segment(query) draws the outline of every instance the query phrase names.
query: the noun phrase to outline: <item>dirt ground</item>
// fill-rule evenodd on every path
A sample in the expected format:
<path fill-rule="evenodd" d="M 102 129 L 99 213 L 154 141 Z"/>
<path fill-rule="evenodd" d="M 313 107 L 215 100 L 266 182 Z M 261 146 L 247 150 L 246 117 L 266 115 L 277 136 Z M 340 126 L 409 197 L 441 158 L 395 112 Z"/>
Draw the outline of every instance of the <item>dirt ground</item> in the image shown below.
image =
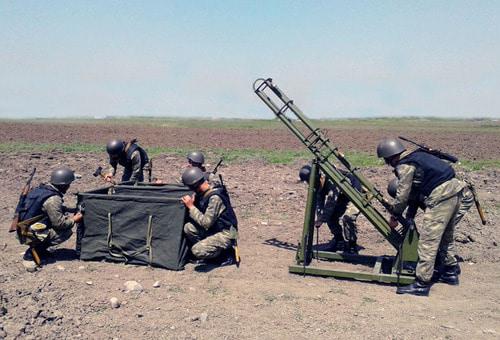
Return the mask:
<path fill-rule="evenodd" d="M 489 222 L 485 227 L 480 224 L 476 211 L 471 209 L 459 226 L 457 233 L 457 250 L 463 260 L 460 286 L 433 285 L 430 298 L 395 295 L 395 286 L 289 274 L 287 269 L 294 261 L 297 242 L 300 237 L 306 194 L 306 185 L 297 182 L 297 171 L 301 164 L 273 165 L 257 161 L 229 164 L 220 169 L 230 191 L 240 225 L 241 268 L 227 267 L 199 273 L 193 265 L 187 265 L 185 270 L 177 272 L 140 266 L 95 262 L 81 262 L 73 258 L 74 237 L 56 250 L 55 259 L 33 275 L 24 271 L 20 255 L 26 250 L 7 231 L 21 186 L 31 168 L 37 166 L 36 182 L 46 180 L 52 168 L 65 164 L 84 176 L 71 187 L 71 193 L 93 189 L 103 184 L 91 175 L 97 165 L 106 164 L 105 155 L 54 152 L 38 154 L 3 154 L 0 160 L 0 248 L 2 252 L 0 259 L 0 337 L 32 339 L 49 338 L 131 339 L 142 338 L 179 339 L 316 339 L 324 338 L 359 339 L 457 339 L 500 338 L 500 261 L 498 219 L 500 208 L 498 170 L 484 170 L 470 174 L 478 187 Z M 362 254 L 395 254 L 394 250 L 364 218 L 359 217 L 359 241 Z M 174 183 L 184 165 L 184 159 L 162 154 L 155 162 L 155 176 Z M 370 168 L 363 171 L 379 188 L 384 188 L 391 174 L 388 168 Z M 62 127 L 43 131 L 44 142 L 58 141 L 62 138 L 75 139 L 71 129 Z M 267 135 L 241 138 L 238 143 L 273 146 Z M 105 131 L 97 131 L 94 140 L 81 139 L 95 143 L 107 139 L 104 135 L 122 133 L 121 128 L 110 127 Z M 141 293 L 124 292 L 124 281 L 139 281 L 145 287 Z M 482 148 L 477 151 L 478 157 L 497 157 L 500 148 Z M 479 136 L 458 137 L 451 134 L 435 138 L 445 141 L 487 138 Z M 376 131 L 364 144 L 372 150 L 381 131 Z M 328 242 L 330 235 L 325 226 L 320 231 L 320 243 Z M 122 304 L 118 309 L 111 308 L 109 300 L 112 296 L 118 298 Z M 14 135 L 2 122 L 1 135 Z M 488 141 L 500 145 L 498 134 Z M 158 131 L 157 139 L 172 138 Z M 69 194 L 67 204 L 74 203 L 74 195 Z M 201 145 L 204 134 L 192 143 Z M 224 143 L 211 136 L 210 143 Z M 155 281 L 161 281 L 160 288 L 152 288 Z M 35 133 L 24 139 L 38 140 Z M 455 151 L 468 149 L 462 143 Z"/>
<path fill-rule="evenodd" d="M 104 144 L 111 138 L 118 136 L 127 140 L 137 137 L 144 146 L 183 147 L 202 146 L 206 148 L 235 149 L 294 150 L 303 150 L 303 146 L 298 139 L 289 132 L 285 127 L 276 129 L 214 128 L 174 128 L 166 126 L 136 125 L 106 124 L 87 123 L 83 124 L 68 124 L 0 122 L 0 142 L 61 143 L 80 143 Z M 475 129 L 466 132 L 462 131 L 425 130 L 417 129 L 413 126 L 405 127 L 403 123 L 400 128 L 388 128 L 344 127 L 324 129 L 333 144 L 345 151 L 358 151 L 373 154 L 376 145 L 384 137 L 402 135 L 419 141 L 423 141 L 435 148 L 440 148 L 461 158 L 471 160 L 500 159 L 500 148 L 491 146 L 500 146 L 500 130 L 487 132 Z"/>

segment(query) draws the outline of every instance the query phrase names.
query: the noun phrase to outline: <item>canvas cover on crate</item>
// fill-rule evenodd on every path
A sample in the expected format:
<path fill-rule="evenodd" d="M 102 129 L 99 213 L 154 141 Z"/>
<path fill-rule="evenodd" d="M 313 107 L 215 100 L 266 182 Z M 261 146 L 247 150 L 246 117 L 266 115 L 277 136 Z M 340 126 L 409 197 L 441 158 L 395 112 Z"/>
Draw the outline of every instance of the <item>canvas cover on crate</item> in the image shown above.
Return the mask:
<path fill-rule="evenodd" d="M 110 189 L 104 188 L 78 194 L 78 202 L 84 209 L 84 222 L 79 231 L 80 259 L 85 260 L 105 260 L 156 266 L 174 270 L 180 270 L 184 268 L 188 249 L 183 233 L 184 221 L 187 215 L 185 207 L 180 201 L 181 196 L 192 193 L 186 187 L 179 185 L 149 185 L 145 183 L 134 185 L 120 184 Z"/>

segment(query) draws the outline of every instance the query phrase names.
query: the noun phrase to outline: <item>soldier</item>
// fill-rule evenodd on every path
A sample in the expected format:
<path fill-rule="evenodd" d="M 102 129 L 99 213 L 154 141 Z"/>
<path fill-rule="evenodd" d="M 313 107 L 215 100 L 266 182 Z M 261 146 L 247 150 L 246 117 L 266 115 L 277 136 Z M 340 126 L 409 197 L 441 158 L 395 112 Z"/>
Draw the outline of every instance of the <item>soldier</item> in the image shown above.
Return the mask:
<path fill-rule="evenodd" d="M 212 187 L 219 187 L 222 185 L 219 179 L 214 173 L 207 171 L 206 166 L 205 168 L 204 163 L 205 159 L 203 153 L 199 151 L 194 151 L 189 153 L 188 153 L 187 157 L 188 163 L 188 168 L 191 167 L 195 167 L 200 169 L 204 174 L 205 178 L 209 183 Z"/>
<path fill-rule="evenodd" d="M 184 171 L 182 178 L 183 183 L 196 193 L 191 196 L 187 195 L 182 197 L 182 201 L 189 211 L 189 219 L 191 220 L 184 225 L 184 232 L 188 239 L 192 244 L 191 251 L 194 257 L 203 261 L 210 260 L 219 265 L 230 265 L 236 263 L 234 253 L 232 247 L 237 237 L 237 219 L 233 209 L 227 192 L 224 187 L 214 188 L 210 186 L 203 173 L 198 167 L 193 167 Z"/>
<path fill-rule="evenodd" d="M 23 264 L 27 271 L 34 271 L 38 268 L 33 255 L 33 248 L 37 255 L 42 257 L 48 255 L 47 248 L 61 243 L 69 239 L 72 234 L 72 229 L 74 225 L 82 220 L 82 214 L 78 212 L 71 217 L 66 214 L 66 209 L 63 205 L 63 197 L 69 188 L 71 183 L 76 179 L 73 171 L 66 167 L 53 170 L 50 179 L 50 183 L 42 184 L 30 192 L 27 196 L 19 216 L 20 222 L 40 215 L 44 218 L 30 226 L 31 236 L 26 239 L 25 243 L 31 246 L 23 255 Z"/>
<path fill-rule="evenodd" d="M 336 185 L 321 174 L 320 179 L 320 183 L 316 198 L 316 213 L 317 217 L 316 222 L 316 228 L 326 222 L 333 236 L 327 249 L 331 251 L 343 250 L 348 253 L 357 254 L 357 231 L 356 220 L 360 213 L 353 203 L 348 200 L 347 196 L 340 192 Z M 299 173 L 300 181 L 309 182 L 311 167 L 308 163 L 300 169 Z M 356 178 L 349 173 L 343 172 L 349 179 L 352 186 L 361 192 L 361 184 Z M 342 218 L 343 229 L 338 221 Z"/>
<path fill-rule="evenodd" d="M 117 165 L 119 164 L 124 167 L 124 170 L 121 181 L 135 181 L 140 182 L 144 181 L 144 177 L 143 170 L 149 168 L 149 159 L 145 150 L 136 144 L 136 138 L 127 143 L 118 139 L 113 139 L 107 143 L 106 149 L 110 159 L 109 162 L 111 166 L 110 172 L 105 176 L 105 180 L 112 182 L 113 178 L 116 173 Z"/>
<path fill-rule="evenodd" d="M 412 285 L 398 287 L 397 294 L 409 294 L 425 296 L 429 295 L 438 250 L 442 248 L 444 267 L 438 279 L 439 281 L 454 285 L 458 284 L 459 267 L 454 252 L 454 230 L 458 212 L 462 201 L 466 201 L 465 183 L 455 178 L 455 172 L 449 164 L 441 159 L 422 150 L 408 151 L 398 139 L 390 138 L 380 142 L 377 147 L 377 156 L 384 159 L 387 164 L 394 167 L 398 181 L 395 200 L 391 207 L 392 214 L 402 214 L 412 199 L 420 205 L 425 207 L 422 226 L 418 228 L 419 235 L 418 252 L 419 258 L 416 270 L 416 280 Z M 391 227 L 397 226 L 397 222 L 394 216 L 391 216 L 390 223 Z"/>
<path fill-rule="evenodd" d="M 446 257 L 446 250 L 441 241 L 436 258 L 433 275 L 431 281 L 434 282 L 443 282 L 452 285 L 458 285 L 459 281 L 458 276 L 461 272 L 459 264 L 457 262 L 456 273 L 457 275 L 447 276 L 449 275 L 442 275 L 444 270 L 446 270 L 446 266 L 444 265 Z M 472 193 L 468 186 L 466 186 L 460 199 L 458 211 L 454 217 L 453 224 L 456 227 L 459 223 L 467 211 L 470 209 L 474 202 L 474 198 Z M 421 208 L 424 212 L 426 208 L 424 202 L 419 202 L 417 197 L 409 196 L 408 203 L 408 207 L 404 218 L 413 220 L 415 217 L 419 208 Z M 391 197 L 396 198 L 397 193 L 397 189 L 399 182 L 397 178 L 393 178 L 388 184 L 387 192 Z M 394 227 L 396 224 L 392 224 Z"/>

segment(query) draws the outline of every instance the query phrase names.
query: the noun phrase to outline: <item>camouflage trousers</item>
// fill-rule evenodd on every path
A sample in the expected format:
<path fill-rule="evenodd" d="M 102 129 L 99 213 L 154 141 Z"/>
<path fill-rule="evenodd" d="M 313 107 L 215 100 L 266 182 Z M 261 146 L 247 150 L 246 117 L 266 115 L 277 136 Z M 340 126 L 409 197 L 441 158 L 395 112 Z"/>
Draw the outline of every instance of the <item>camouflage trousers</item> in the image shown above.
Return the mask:
<path fill-rule="evenodd" d="M 338 239 L 343 238 L 348 241 L 355 242 L 357 241 L 357 229 L 356 222 L 358 215 L 359 217 L 360 212 L 355 206 L 352 202 L 348 202 L 346 206 L 336 207 L 332 215 L 332 218 L 327 223 L 330 230 L 334 237 Z M 342 216 L 342 227 L 339 222 L 339 221 Z"/>
<path fill-rule="evenodd" d="M 72 229 L 56 230 L 51 228 L 39 232 L 35 232 L 33 237 L 27 238 L 25 244 L 39 248 L 47 249 L 46 248 L 60 244 L 69 239 L 72 235 Z"/>
<path fill-rule="evenodd" d="M 474 203 L 474 199 L 473 195 L 471 191 L 467 186 L 463 190 L 462 195 L 459 196 L 459 205 L 457 213 L 454 217 L 453 224 L 455 229 L 459 223 Z M 446 262 L 446 251 L 442 248 L 446 248 L 441 246 L 440 246 L 437 257 L 436 261 L 435 266 L 439 268 Z"/>
<path fill-rule="evenodd" d="M 232 236 L 229 230 L 225 230 L 214 234 L 210 234 L 203 228 L 193 223 L 189 222 L 184 225 L 184 232 L 189 241 L 192 243 L 191 251 L 194 256 L 199 259 L 210 259 L 218 257 L 222 251 L 231 247 L 232 245 Z"/>
<path fill-rule="evenodd" d="M 432 207 L 427 208 L 424 214 L 423 219 L 422 226 L 417 228 L 419 234 L 418 251 L 419 259 L 416 270 L 416 277 L 425 282 L 431 281 L 438 252 L 440 253 L 442 263 L 447 266 L 452 266 L 458 264 L 455 257 L 454 240 L 454 232 L 456 223 L 458 223 L 470 206 L 468 202 L 467 191 L 463 190 L 457 194 L 436 204 Z"/>

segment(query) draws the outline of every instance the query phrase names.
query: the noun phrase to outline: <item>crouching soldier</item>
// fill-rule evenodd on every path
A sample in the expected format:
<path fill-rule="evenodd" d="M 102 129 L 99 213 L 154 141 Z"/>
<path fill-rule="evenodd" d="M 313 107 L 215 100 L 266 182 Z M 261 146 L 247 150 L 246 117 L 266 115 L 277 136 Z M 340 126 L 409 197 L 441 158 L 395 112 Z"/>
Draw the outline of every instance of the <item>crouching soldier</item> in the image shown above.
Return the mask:
<path fill-rule="evenodd" d="M 237 219 L 233 209 L 227 192 L 224 187 L 214 188 L 210 186 L 204 175 L 203 171 L 196 167 L 192 167 L 184 171 L 182 178 L 183 183 L 196 193 L 191 196 L 187 195 L 182 197 L 182 201 L 189 211 L 189 221 L 184 226 L 184 232 L 189 241 L 192 243 L 191 251 L 194 257 L 200 260 L 223 266 L 228 265 L 235 264 L 236 260 L 233 248 L 237 238 Z"/>
<path fill-rule="evenodd" d="M 395 168 L 396 175 L 398 179 L 395 199 L 390 211 L 394 214 L 402 214 L 411 201 L 418 202 L 410 206 L 413 216 L 419 206 L 425 209 L 422 225 L 417 228 L 419 235 L 419 240 L 417 249 L 419 258 L 416 270 L 416 280 L 413 284 L 397 288 L 397 293 L 428 296 L 432 284 L 434 269 L 438 251 L 442 251 L 444 267 L 437 280 L 454 285 L 458 284 L 459 269 L 454 250 L 454 233 L 455 225 L 463 215 L 466 204 L 470 208 L 470 200 L 465 183 L 455 178 L 455 173 L 453 169 L 448 163 L 433 155 L 422 150 L 407 151 L 400 141 L 391 137 L 380 142 L 377 148 L 377 154 L 379 158 L 383 158 L 387 164 Z M 391 216 L 390 226 L 394 228 L 397 224 L 396 219 Z"/>
<path fill-rule="evenodd" d="M 356 221 L 360 212 L 336 186 L 321 173 L 319 186 L 316 196 L 316 221 L 315 226 L 319 227 L 326 222 L 333 236 L 328 246 L 329 251 L 334 251 L 342 250 L 348 253 L 357 254 L 357 228 Z M 299 172 L 299 179 L 304 182 L 309 182 L 311 170 L 311 166 L 308 164 L 302 167 Z M 343 172 L 349 179 L 353 187 L 360 192 L 362 191 L 361 183 L 355 177 L 348 173 Z M 342 217 L 342 227 L 339 221 Z"/>
<path fill-rule="evenodd" d="M 29 192 L 19 212 L 18 237 L 20 242 L 31 246 L 26 251 L 23 257 L 23 264 L 27 271 L 35 271 L 40 263 L 41 259 L 49 254 L 46 248 L 57 245 L 69 239 L 72 234 L 72 229 L 74 225 L 82 220 L 82 213 L 77 213 L 70 217 L 65 212 L 66 208 L 63 205 L 63 197 L 75 179 L 74 173 L 70 168 L 62 167 L 54 170 L 51 174 L 50 183 L 43 184 Z M 30 219 L 36 219 L 38 222 L 25 226 L 23 231 L 23 222 Z"/>
<path fill-rule="evenodd" d="M 118 139 L 113 139 L 107 143 L 106 149 L 109 156 L 109 163 L 111 167 L 110 172 L 105 175 L 105 179 L 110 182 L 112 182 L 116 172 L 118 164 L 124 167 L 124 169 L 121 181 L 129 181 L 144 182 L 144 177 L 143 170 L 150 170 L 149 158 L 145 150 L 137 144 L 136 138 L 127 143 Z"/>
<path fill-rule="evenodd" d="M 203 153 L 199 151 L 195 151 L 188 153 L 187 158 L 188 164 L 188 168 L 193 167 L 199 168 L 204 174 L 205 179 L 207 180 L 212 187 L 220 187 L 221 183 L 219 179 L 214 172 L 217 170 L 211 172 L 207 171 L 206 167 L 204 166 L 205 158 Z"/>

